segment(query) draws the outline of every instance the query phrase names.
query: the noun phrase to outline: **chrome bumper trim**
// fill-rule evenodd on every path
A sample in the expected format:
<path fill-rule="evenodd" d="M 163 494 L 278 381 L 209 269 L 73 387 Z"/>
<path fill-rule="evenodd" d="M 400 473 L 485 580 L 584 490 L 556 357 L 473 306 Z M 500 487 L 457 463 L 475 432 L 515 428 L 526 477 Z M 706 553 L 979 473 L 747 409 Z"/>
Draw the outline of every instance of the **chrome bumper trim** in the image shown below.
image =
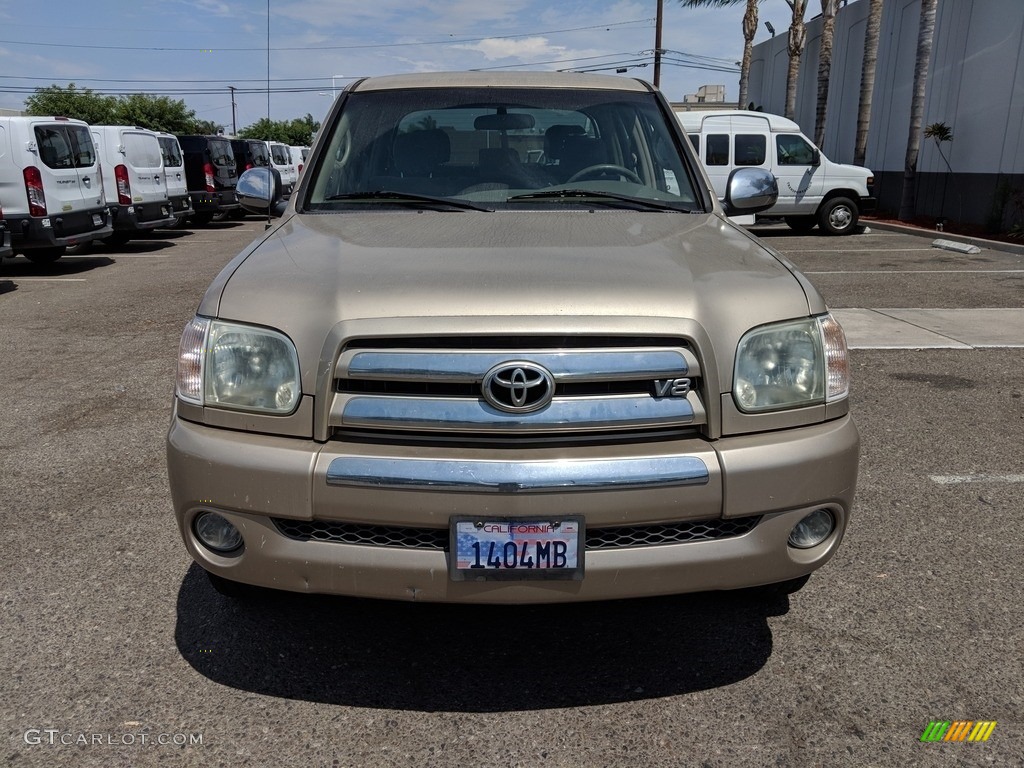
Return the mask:
<path fill-rule="evenodd" d="M 331 461 L 326 474 L 327 485 L 457 492 L 498 493 L 623 489 L 675 486 L 706 485 L 709 481 L 709 470 L 702 459 L 688 455 L 616 459 L 575 460 L 495 461 L 474 461 L 447 459 L 396 459 L 381 457 L 340 456 Z"/>

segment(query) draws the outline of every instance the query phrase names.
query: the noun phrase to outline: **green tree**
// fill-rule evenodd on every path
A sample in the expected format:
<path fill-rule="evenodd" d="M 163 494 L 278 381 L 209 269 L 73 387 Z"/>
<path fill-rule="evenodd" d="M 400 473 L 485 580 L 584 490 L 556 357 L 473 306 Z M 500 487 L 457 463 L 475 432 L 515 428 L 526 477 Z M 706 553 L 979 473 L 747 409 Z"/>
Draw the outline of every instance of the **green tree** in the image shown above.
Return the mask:
<path fill-rule="evenodd" d="M 705 6 L 712 7 L 726 7 L 745 2 L 746 6 L 742 25 L 744 40 L 744 46 L 740 69 L 739 92 L 737 101 L 740 108 L 745 108 L 747 104 L 749 77 L 749 72 L 752 55 L 753 40 L 758 26 L 758 3 L 762 0 L 680 0 L 682 7 L 696 8 Z"/>
<path fill-rule="evenodd" d="M 792 10 L 792 20 L 789 28 L 787 45 L 789 58 L 784 116 L 789 119 L 795 120 L 795 110 L 797 86 L 799 74 L 800 60 L 806 44 L 806 27 L 804 21 L 804 17 L 808 0 L 785 0 Z"/>
<path fill-rule="evenodd" d="M 916 171 L 920 146 L 921 132 L 927 86 L 929 65 L 933 43 L 937 4 L 937 0 L 922 0 L 921 5 L 919 30 L 911 104 L 910 120 L 901 203 L 898 215 L 900 221 L 909 221 L 916 213 Z"/>
<path fill-rule="evenodd" d="M 238 135 L 243 138 L 249 138 L 280 142 L 285 144 L 299 146 L 306 146 L 310 145 L 315 134 L 319 127 L 319 123 L 314 120 L 312 114 L 308 114 L 302 118 L 297 118 L 290 121 L 274 121 L 267 118 L 262 118 L 255 123 L 240 130 Z"/>
<path fill-rule="evenodd" d="M 173 100 L 165 96 L 156 96 L 140 93 L 120 97 L 117 101 L 114 118 L 116 124 L 140 126 L 154 131 L 162 131 L 177 134 L 184 134 L 193 130 L 197 123 L 194 110 L 188 109 L 183 100 Z"/>
<path fill-rule="evenodd" d="M 830 81 L 835 20 L 838 8 L 838 0 L 821 0 L 822 16 L 823 21 L 820 41 L 815 128 L 815 143 L 819 148 L 823 148 L 827 108 L 827 103 Z"/>
<path fill-rule="evenodd" d="M 66 88 L 55 84 L 44 88 L 37 88 L 35 93 L 25 99 L 25 111 L 31 115 L 43 115 L 62 116 L 82 120 L 91 124 L 113 124 L 117 106 L 117 98 L 98 94 L 88 88 L 80 89 L 72 82 Z"/>
<path fill-rule="evenodd" d="M 870 123 L 880 29 L 883 6 L 883 0 L 869 0 L 869 14 L 866 26 L 857 127 L 854 156 L 854 165 L 865 166 L 867 137 Z"/>

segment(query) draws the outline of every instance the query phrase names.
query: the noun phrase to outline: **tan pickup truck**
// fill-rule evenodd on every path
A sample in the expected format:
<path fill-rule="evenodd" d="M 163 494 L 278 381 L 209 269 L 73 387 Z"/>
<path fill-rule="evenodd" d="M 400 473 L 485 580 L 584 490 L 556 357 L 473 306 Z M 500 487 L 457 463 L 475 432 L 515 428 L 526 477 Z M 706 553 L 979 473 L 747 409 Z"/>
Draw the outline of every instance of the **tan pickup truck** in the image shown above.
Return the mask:
<path fill-rule="evenodd" d="M 844 334 L 817 291 L 790 263 L 725 217 L 771 207 L 778 193 L 772 174 L 756 169 L 735 170 L 720 203 L 664 97 L 644 82 L 624 78 L 551 73 L 442 73 L 363 79 L 348 86 L 326 118 L 294 195 L 285 203 L 273 168 L 252 169 L 238 183 L 240 202 L 277 218 L 275 224 L 226 266 L 204 296 L 182 336 L 168 452 L 171 493 L 184 544 L 219 590 L 235 594 L 245 586 L 407 600 L 509 603 L 579 601 L 798 583 L 834 555 L 848 523 L 857 479 L 859 436 L 848 412 L 848 359 Z"/>

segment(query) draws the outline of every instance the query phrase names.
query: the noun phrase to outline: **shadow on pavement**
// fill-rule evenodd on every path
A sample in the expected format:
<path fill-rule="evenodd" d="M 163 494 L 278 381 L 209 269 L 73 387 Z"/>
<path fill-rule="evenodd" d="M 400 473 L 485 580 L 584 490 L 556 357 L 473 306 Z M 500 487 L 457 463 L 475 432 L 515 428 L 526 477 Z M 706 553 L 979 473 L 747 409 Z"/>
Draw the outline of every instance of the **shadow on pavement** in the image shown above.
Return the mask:
<path fill-rule="evenodd" d="M 79 275 L 95 269 L 115 264 L 115 260 L 99 253 L 91 254 L 81 256 L 70 254 L 50 264 L 35 263 L 21 256 L 9 261 L 5 261 L 3 265 L 4 277 L 16 279 L 20 277 L 65 277 Z"/>
<path fill-rule="evenodd" d="M 17 290 L 18 287 L 17 284 L 10 280 L 0 279 L 0 295 Z"/>
<path fill-rule="evenodd" d="M 352 706 L 413 711 L 496 712 L 586 706 L 671 696 L 733 684 L 758 672 L 772 653 L 772 638 L 767 618 L 788 612 L 788 596 L 767 589 L 557 606 L 465 606 L 383 601 L 271 592 L 241 600 L 223 597 L 211 587 L 202 569 L 194 563 L 183 580 L 177 602 L 176 644 L 186 661 L 208 679 L 244 691 L 279 697 Z"/>

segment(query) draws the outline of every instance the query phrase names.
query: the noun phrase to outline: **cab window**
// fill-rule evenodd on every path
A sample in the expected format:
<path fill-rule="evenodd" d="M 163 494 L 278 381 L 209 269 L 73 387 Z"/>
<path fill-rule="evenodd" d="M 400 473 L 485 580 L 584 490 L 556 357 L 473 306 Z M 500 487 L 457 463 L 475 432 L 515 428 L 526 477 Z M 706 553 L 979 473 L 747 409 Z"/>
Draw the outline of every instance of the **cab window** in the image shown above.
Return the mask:
<path fill-rule="evenodd" d="M 802 136 L 790 134 L 778 135 L 776 139 L 779 165 L 811 165 L 813 161 L 813 148 Z"/>

